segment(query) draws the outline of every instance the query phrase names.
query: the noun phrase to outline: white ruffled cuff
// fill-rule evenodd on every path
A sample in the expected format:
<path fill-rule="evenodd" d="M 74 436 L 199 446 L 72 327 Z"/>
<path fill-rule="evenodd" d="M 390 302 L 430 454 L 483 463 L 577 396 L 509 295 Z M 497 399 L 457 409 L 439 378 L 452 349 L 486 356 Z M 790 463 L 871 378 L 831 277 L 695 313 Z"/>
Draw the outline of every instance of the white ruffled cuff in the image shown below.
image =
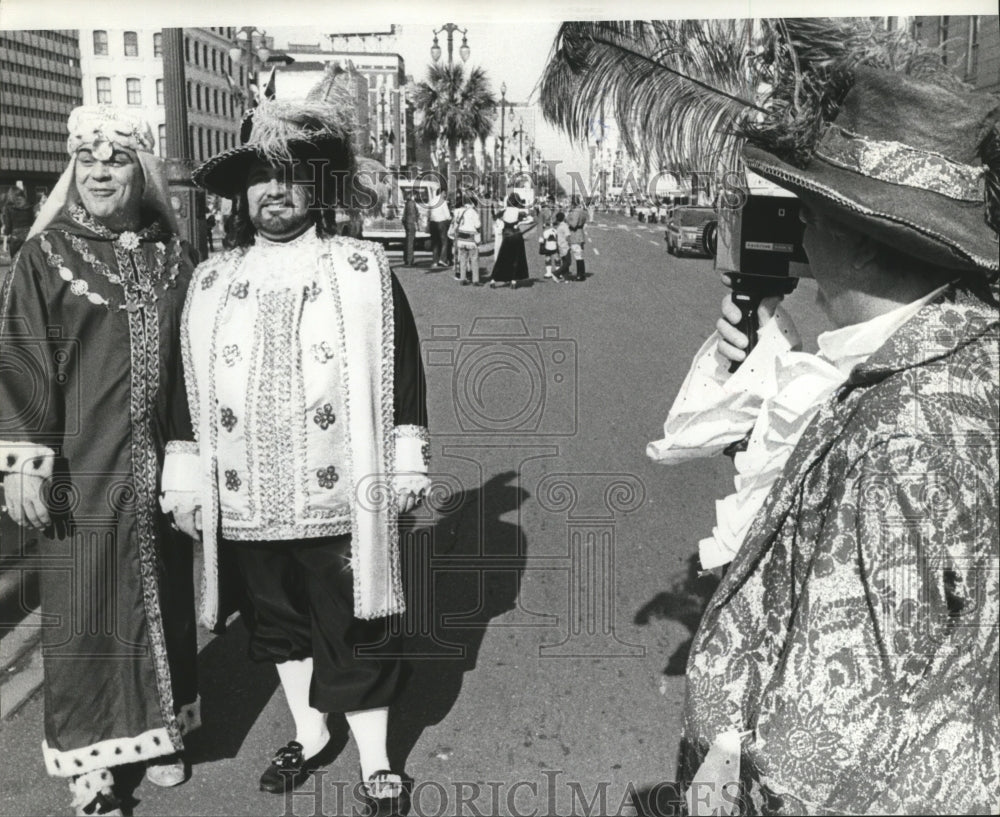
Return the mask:
<path fill-rule="evenodd" d="M 192 492 L 199 483 L 199 477 L 200 465 L 198 444 L 190 441 L 170 441 L 166 445 L 163 472 L 161 480 L 161 489 L 162 493 L 175 492 Z"/>
<path fill-rule="evenodd" d="M 51 477 L 53 470 L 55 452 L 49 447 L 28 442 L 20 442 L 0 441 L 0 473 L 22 473 L 43 478 Z"/>
<path fill-rule="evenodd" d="M 430 459 L 430 438 L 426 427 L 415 425 L 402 425 L 394 427 L 393 434 L 395 448 L 394 463 L 394 473 L 401 475 L 412 473 L 425 474 L 429 471 Z"/>

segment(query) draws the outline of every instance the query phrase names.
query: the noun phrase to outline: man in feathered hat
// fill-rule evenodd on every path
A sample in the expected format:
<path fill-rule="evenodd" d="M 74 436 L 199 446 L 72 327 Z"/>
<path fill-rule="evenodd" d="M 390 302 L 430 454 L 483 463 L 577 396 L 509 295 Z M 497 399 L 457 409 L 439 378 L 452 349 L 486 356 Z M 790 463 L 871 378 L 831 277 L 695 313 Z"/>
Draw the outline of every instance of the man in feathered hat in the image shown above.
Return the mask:
<path fill-rule="evenodd" d="M 987 813 L 1000 804 L 1000 585 L 998 581 L 998 407 L 1000 403 L 997 210 L 1000 166 L 1000 106 L 996 97 L 964 87 L 942 72 L 919 76 L 872 67 L 853 67 L 828 84 L 776 83 L 770 117 L 748 127 L 747 167 L 797 194 L 803 204 L 804 244 L 821 303 L 836 329 L 820 335 L 818 356 L 792 351 L 795 329 L 775 302 L 762 307 L 760 341 L 748 356 L 737 309 L 727 301 L 716 334 L 702 349 L 666 423 L 666 438 L 650 445 L 649 455 L 663 462 L 688 458 L 696 447 L 716 451 L 747 435 L 747 449 L 736 456 L 738 492 L 719 503 L 719 524 L 700 549 L 705 567 L 731 563 L 701 622 L 690 653 L 682 769 L 694 811 L 737 807 L 741 813 Z M 730 360 L 744 364 L 729 376 Z"/>
<path fill-rule="evenodd" d="M 399 566 L 397 517 L 419 503 L 429 484 L 424 384 L 416 330 L 405 296 L 378 245 L 331 234 L 333 207 L 351 207 L 372 191 L 356 183 L 349 99 L 332 89 L 323 98 L 264 101 L 247 116 L 243 144 L 211 158 L 194 173 L 194 181 L 213 193 L 236 199 L 231 250 L 201 265 L 194 274 L 181 331 L 189 398 L 199 443 L 166 462 L 164 481 L 166 507 L 200 510 L 205 551 L 204 624 L 218 625 L 217 534 L 235 556 L 253 607 L 251 658 L 276 665 L 295 725 L 295 737 L 279 750 L 259 781 L 262 790 L 279 793 L 299 784 L 325 759 L 328 713 L 344 713 L 358 746 L 365 791 L 383 812 L 402 794 L 401 776 L 391 773 L 386 750 L 387 716 L 400 682 L 399 644 L 392 622 L 404 609 Z"/>

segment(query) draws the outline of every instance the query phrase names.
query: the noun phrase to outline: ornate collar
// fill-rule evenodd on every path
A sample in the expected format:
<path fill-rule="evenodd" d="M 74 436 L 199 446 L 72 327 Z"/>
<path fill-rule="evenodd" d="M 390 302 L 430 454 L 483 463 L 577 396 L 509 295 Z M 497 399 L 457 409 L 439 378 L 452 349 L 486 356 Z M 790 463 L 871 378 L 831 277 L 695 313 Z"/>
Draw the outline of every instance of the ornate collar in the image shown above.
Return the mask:
<path fill-rule="evenodd" d="M 72 205 L 68 211 L 71 219 L 80 226 L 94 233 L 99 237 L 119 242 L 127 250 L 136 250 L 142 241 L 153 241 L 161 238 L 162 228 L 156 220 L 137 232 L 133 231 L 114 232 L 96 220 L 81 205 Z"/>

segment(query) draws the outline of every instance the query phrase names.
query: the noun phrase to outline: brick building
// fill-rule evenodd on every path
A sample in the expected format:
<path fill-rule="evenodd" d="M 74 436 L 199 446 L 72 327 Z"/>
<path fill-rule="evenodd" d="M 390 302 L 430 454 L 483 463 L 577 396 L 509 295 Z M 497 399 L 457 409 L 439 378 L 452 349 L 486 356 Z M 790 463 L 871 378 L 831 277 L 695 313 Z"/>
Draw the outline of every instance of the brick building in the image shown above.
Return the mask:
<path fill-rule="evenodd" d="M 946 61 L 961 78 L 979 88 L 1000 92 L 1000 19 L 997 15 L 957 16 L 942 15 L 938 16 L 917 16 L 910 18 L 910 29 L 915 39 L 934 47 L 942 46 Z"/>

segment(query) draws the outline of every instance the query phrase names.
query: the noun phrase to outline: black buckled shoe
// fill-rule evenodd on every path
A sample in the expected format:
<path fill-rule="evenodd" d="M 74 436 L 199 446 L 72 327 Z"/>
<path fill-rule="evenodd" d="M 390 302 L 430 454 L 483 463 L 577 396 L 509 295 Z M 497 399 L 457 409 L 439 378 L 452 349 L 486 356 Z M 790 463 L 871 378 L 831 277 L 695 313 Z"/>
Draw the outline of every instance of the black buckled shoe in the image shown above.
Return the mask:
<path fill-rule="evenodd" d="M 367 817 L 405 817 L 409 813 L 411 802 L 410 791 L 412 787 L 412 779 L 386 770 L 379 770 L 372 774 L 367 780 L 363 780 L 361 789 L 367 806 Z"/>
<path fill-rule="evenodd" d="M 308 760 L 303 756 L 301 744 L 293 740 L 276 752 L 269 766 L 260 777 L 260 791 L 278 794 L 283 794 L 302 785 L 312 772 L 320 765 L 324 749 Z"/>

